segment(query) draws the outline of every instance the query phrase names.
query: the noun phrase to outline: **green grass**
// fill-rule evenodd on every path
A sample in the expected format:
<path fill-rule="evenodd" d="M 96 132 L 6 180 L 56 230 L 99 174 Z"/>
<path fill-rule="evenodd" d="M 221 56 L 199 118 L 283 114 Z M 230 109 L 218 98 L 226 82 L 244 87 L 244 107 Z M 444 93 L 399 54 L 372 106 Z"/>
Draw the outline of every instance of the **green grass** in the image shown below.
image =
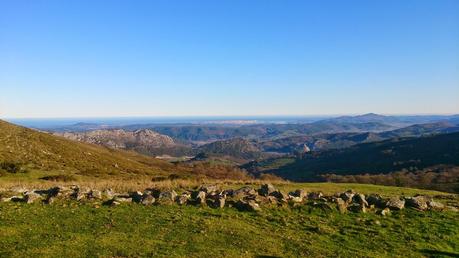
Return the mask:
<path fill-rule="evenodd" d="M 50 205 L 34 204 L 0 203 L 0 257 L 135 257 L 144 256 L 167 257 L 245 257 L 270 256 L 297 257 L 301 256 L 318 257 L 338 256 L 347 257 L 391 257 L 395 256 L 414 257 L 431 254 L 459 254 L 459 214 L 449 212 L 420 212 L 409 210 L 398 212 L 389 217 L 383 217 L 373 214 L 340 214 L 336 212 L 326 212 L 306 206 L 291 208 L 268 208 L 259 213 L 243 213 L 231 208 L 220 210 L 187 206 L 180 207 L 175 205 L 146 207 L 137 204 L 125 205 L 112 208 L 103 206 L 96 209 L 93 204 L 67 203 L 67 207 L 62 207 L 62 203 Z"/>

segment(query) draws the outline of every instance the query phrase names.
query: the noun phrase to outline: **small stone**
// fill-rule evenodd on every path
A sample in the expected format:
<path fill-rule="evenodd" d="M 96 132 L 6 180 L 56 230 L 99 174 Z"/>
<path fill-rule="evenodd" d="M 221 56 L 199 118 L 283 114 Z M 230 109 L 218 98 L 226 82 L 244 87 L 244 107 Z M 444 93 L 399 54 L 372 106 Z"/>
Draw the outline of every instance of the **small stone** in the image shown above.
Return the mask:
<path fill-rule="evenodd" d="M 387 216 L 391 214 L 391 210 L 388 208 L 384 208 L 386 209 L 382 209 L 379 213 L 381 214 L 379 215 L 386 216 Z"/>

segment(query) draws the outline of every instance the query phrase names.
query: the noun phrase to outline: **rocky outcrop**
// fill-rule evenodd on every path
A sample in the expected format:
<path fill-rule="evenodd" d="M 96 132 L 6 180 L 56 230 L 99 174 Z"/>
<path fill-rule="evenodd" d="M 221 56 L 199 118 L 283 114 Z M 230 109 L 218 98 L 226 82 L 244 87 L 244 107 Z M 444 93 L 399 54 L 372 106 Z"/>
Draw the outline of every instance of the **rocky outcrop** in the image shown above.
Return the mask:
<path fill-rule="evenodd" d="M 351 190 L 333 195 L 327 196 L 319 192 L 312 192 L 308 194 L 304 189 L 298 189 L 287 194 L 269 184 L 264 184 L 258 190 L 248 185 L 235 190 L 231 189 L 221 190 L 217 185 L 205 185 L 192 190 L 179 191 L 179 194 L 174 190 L 147 189 L 143 191 L 134 191 L 126 193 L 117 193 L 110 189 L 101 190 L 82 188 L 77 186 L 63 187 L 56 187 L 40 190 L 21 189 L 19 193 L 12 191 L 5 193 L 0 193 L 0 202 L 21 202 L 29 204 L 37 203 L 52 204 L 56 202 L 73 201 L 85 203 L 99 203 L 111 206 L 125 205 L 132 203 L 138 203 L 144 205 L 169 205 L 173 204 L 207 206 L 213 208 L 233 207 L 241 211 L 260 212 L 263 206 L 308 206 L 327 212 L 337 211 L 341 213 L 353 212 L 358 213 L 375 213 L 385 216 L 389 216 L 391 212 L 401 210 L 406 207 L 421 211 L 430 210 L 441 211 L 445 210 L 452 211 L 458 211 L 457 207 L 446 205 L 428 196 L 400 197 L 394 197 L 387 199 L 375 194 L 365 195 Z"/>

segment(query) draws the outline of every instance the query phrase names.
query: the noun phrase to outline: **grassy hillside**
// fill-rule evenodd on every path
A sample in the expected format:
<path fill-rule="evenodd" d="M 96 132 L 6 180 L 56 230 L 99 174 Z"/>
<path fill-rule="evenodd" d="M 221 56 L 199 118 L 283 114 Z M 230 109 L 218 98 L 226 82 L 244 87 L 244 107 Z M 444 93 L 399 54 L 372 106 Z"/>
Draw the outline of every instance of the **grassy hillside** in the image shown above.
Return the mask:
<path fill-rule="evenodd" d="M 169 163 L 131 152 L 114 150 L 94 145 L 76 142 L 59 137 L 18 126 L 0 120 L 0 177 L 18 178 L 23 177 L 30 177 L 50 175 L 62 175 L 80 177 L 103 178 L 112 178 L 116 177 L 129 178 L 144 176 L 166 176 L 172 173 L 186 175 L 191 169 L 179 167 Z"/>
<path fill-rule="evenodd" d="M 307 154 L 303 158 L 271 170 L 271 172 L 288 179 L 297 180 L 312 180 L 318 175 L 327 173 L 331 173 L 341 175 L 360 174 L 367 173 L 373 174 L 394 172 L 404 169 L 415 170 L 441 164 L 459 165 L 459 133 L 453 133 L 419 138 L 396 139 L 379 142 L 363 144 L 357 145 L 346 149 L 325 151 Z"/>
<path fill-rule="evenodd" d="M 330 211 L 303 205 L 292 207 L 267 207 L 258 212 L 240 212 L 234 208 L 214 209 L 206 207 L 169 205 L 145 206 L 138 204 L 125 204 L 115 207 L 69 201 L 65 203 L 55 203 L 50 205 L 15 203 L 0 203 L 0 257 L 181 257 L 353 257 L 421 257 L 425 256 L 450 257 L 459 255 L 459 214 L 455 212 L 417 211 L 410 209 L 395 212 L 391 215 L 386 217 L 372 213 L 351 213 L 341 214 L 335 210 Z M 436 192 L 402 188 L 365 185 L 339 184 L 285 184 L 278 187 L 287 190 L 301 188 L 311 191 L 321 190 L 327 194 L 351 188 L 361 193 L 379 193 L 387 196 L 418 193 L 436 195 L 441 193 Z"/>

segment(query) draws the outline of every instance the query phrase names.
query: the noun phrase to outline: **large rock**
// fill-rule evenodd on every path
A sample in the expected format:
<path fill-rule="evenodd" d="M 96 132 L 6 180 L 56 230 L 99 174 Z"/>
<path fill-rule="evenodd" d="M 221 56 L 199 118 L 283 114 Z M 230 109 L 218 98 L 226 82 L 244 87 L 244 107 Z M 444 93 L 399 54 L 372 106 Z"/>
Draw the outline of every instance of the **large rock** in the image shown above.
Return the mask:
<path fill-rule="evenodd" d="M 217 185 L 204 185 L 199 188 L 199 192 L 200 191 L 206 192 L 205 193 L 210 195 L 215 194 L 219 192 L 219 189 Z"/>
<path fill-rule="evenodd" d="M 299 189 L 295 190 L 296 191 L 290 193 L 291 196 L 300 197 L 301 199 L 305 199 L 303 198 L 307 197 L 307 192 L 305 190 L 301 189 Z"/>
<path fill-rule="evenodd" d="M 428 207 L 432 210 L 445 210 L 446 206 L 443 204 L 439 202 L 432 200 L 427 202 Z"/>
<path fill-rule="evenodd" d="M 355 192 L 352 190 L 348 190 L 345 192 L 340 194 L 340 198 L 343 200 L 348 203 L 352 202 L 353 196 L 354 198 Z"/>
<path fill-rule="evenodd" d="M 355 203 L 353 203 L 348 206 L 348 210 L 352 211 L 353 212 L 358 212 L 365 213 L 367 212 L 366 207 L 366 206 L 361 204 Z"/>
<path fill-rule="evenodd" d="M 363 194 L 356 193 L 353 197 L 353 201 L 358 204 L 362 205 L 366 207 L 370 206 L 369 205 L 365 198 L 365 195 Z"/>
<path fill-rule="evenodd" d="M 151 205 L 155 203 L 155 199 L 152 194 L 143 194 L 142 197 L 141 203 L 146 206 Z"/>
<path fill-rule="evenodd" d="M 234 190 L 232 194 L 233 197 L 241 197 L 241 198 L 248 195 L 257 195 L 257 191 L 253 188 L 249 186 L 245 186 L 237 190 Z"/>
<path fill-rule="evenodd" d="M 338 211 L 341 213 L 346 213 L 347 211 L 347 201 L 346 203 L 343 199 L 339 198 L 336 198 L 334 201 L 336 202 Z"/>
<path fill-rule="evenodd" d="M 323 198 L 323 193 L 321 192 L 312 192 L 308 194 L 308 199 L 317 200 Z"/>
<path fill-rule="evenodd" d="M 260 191 L 258 191 L 260 195 L 265 196 L 265 197 L 269 195 L 275 191 L 276 191 L 276 188 L 271 184 L 263 184 L 259 190 Z"/>
<path fill-rule="evenodd" d="M 91 190 L 88 194 L 88 199 L 94 199 L 101 200 L 102 198 L 102 192 L 98 190 L 92 189 L 94 190 Z"/>
<path fill-rule="evenodd" d="M 388 200 L 385 205 L 386 207 L 392 210 L 400 210 L 404 208 L 405 206 L 405 201 L 401 199 L 398 197 L 393 197 Z"/>
<path fill-rule="evenodd" d="M 269 195 L 274 197 L 276 198 L 278 202 L 286 202 L 288 199 L 288 195 L 285 193 L 279 190 L 273 192 Z"/>
<path fill-rule="evenodd" d="M 236 204 L 236 208 L 241 211 L 260 211 L 261 209 L 259 205 L 259 204 L 254 201 L 245 201 L 239 200 Z"/>
<path fill-rule="evenodd" d="M 368 204 L 369 205 L 373 205 L 377 207 L 384 208 L 386 203 L 380 195 L 376 194 L 369 194 L 371 195 L 367 196 L 366 200 Z"/>
<path fill-rule="evenodd" d="M 177 196 L 177 193 L 173 190 L 169 190 L 171 191 L 164 191 L 159 194 L 158 199 L 158 203 L 163 204 L 170 204 L 174 202 Z"/>
<path fill-rule="evenodd" d="M 423 211 L 428 209 L 428 204 L 426 203 L 430 200 L 427 197 L 423 196 L 418 196 L 414 197 L 411 197 L 405 198 L 405 203 L 406 207 L 410 207 L 415 209 Z"/>
<path fill-rule="evenodd" d="M 186 193 L 183 193 L 179 196 L 176 198 L 176 202 L 180 205 L 184 205 L 188 203 L 191 198 L 191 196 L 188 192 L 184 192 Z"/>
<path fill-rule="evenodd" d="M 134 191 L 136 192 L 129 192 L 130 199 L 131 197 L 133 201 L 134 202 L 139 203 L 141 202 L 143 197 L 143 193 L 138 191 Z"/>
<path fill-rule="evenodd" d="M 202 191 L 195 191 L 197 192 L 193 192 L 192 197 L 193 198 L 195 203 L 197 204 L 201 204 L 202 205 L 206 203 L 206 192 Z"/>
<path fill-rule="evenodd" d="M 113 198 L 113 202 L 124 203 L 131 203 L 133 198 L 128 195 L 118 195 Z"/>

